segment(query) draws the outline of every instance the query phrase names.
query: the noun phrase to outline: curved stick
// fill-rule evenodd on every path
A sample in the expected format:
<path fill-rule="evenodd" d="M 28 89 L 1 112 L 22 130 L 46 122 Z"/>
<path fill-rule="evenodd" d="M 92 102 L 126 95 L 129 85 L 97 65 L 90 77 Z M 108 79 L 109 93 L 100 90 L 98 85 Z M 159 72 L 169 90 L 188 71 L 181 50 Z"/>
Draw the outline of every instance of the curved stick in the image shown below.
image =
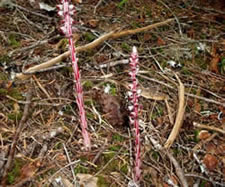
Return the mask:
<path fill-rule="evenodd" d="M 105 41 L 109 39 L 114 39 L 129 35 L 133 35 L 138 33 L 147 31 L 157 27 L 165 25 L 175 20 L 173 19 L 167 19 L 167 20 L 144 27 L 131 30 L 127 30 L 116 33 L 113 31 L 106 34 L 105 34 L 92 42 L 83 46 L 77 47 L 76 50 L 77 52 L 86 51 L 94 48 L 101 44 Z M 56 64 L 64 59 L 70 55 L 70 52 L 68 51 L 48 61 L 30 68 L 25 71 L 28 73 L 35 73 L 35 72 L 52 66 L 55 64 Z M 21 73 L 17 73 L 16 76 L 16 78 L 21 79 L 26 79 L 30 77 L 32 75 L 29 75 Z"/>

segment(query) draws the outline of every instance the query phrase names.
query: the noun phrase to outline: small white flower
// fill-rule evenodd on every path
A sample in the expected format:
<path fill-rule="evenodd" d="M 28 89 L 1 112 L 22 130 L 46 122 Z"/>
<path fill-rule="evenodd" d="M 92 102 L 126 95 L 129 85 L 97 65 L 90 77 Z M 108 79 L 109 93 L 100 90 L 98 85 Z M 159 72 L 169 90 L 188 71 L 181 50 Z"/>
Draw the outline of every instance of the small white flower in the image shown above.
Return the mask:
<path fill-rule="evenodd" d="M 107 93 L 107 95 L 110 91 L 111 87 L 108 83 L 104 89 L 104 93 Z"/>
<path fill-rule="evenodd" d="M 63 116 L 63 111 L 60 110 L 58 113 L 59 115 Z"/>
<path fill-rule="evenodd" d="M 206 49 L 206 44 L 202 43 L 199 43 L 197 47 L 197 50 L 201 52 L 202 50 L 204 52 Z"/>
<path fill-rule="evenodd" d="M 128 110 L 131 111 L 132 111 L 134 107 L 132 106 L 128 106 Z"/>
<path fill-rule="evenodd" d="M 133 54 L 136 54 L 137 56 L 137 49 L 134 45 L 133 47 Z"/>
<path fill-rule="evenodd" d="M 167 61 L 167 64 L 174 68 L 175 68 L 176 62 L 172 60 L 168 60 L 170 61 Z"/>
<path fill-rule="evenodd" d="M 137 92 L 138 96 L 139 94 L 139 97 L 142 91 L 141 89 L 138 89 Z"/>
<path fill-rule="evenodd" d="M 61 16 L 63 16 L 63 11 L 58 11 L 58 15 Z"/>
<path fill-rule="evenodd" d="M 50 137 L 52 138 L 56 136 L 56 131 L 52 131 L 51 133 L 50 131 Z"/>
<path fill-rule="evenodd" d="M 69 7 L 70 10 L 73 10 L 74 9 L 74 5 L 72 4 L 70 4 Z"/>
<path fill-rule="evenodd" d="M 172 60 L 168 60 L 170 61 L 167 61 L 167 65 L 168 64 L 173 68 L 178 68 L 182 67 L 180 63 L 176 63 L 176 62 Z"/>

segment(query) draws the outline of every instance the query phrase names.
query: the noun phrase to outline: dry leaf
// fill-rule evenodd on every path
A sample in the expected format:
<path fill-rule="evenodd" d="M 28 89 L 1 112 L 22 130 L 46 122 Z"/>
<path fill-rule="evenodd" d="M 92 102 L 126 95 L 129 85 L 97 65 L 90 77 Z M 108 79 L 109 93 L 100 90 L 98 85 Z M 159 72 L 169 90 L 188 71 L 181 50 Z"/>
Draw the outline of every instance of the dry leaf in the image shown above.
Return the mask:
<path fill-rule="evenodd" d="M 198 139 L 203 140 L 204 140 L 211 136 L 211 134 L 206 130 L 201 130 L 198 135 Z"/>
<path fill-rule="evenodd" d="M 216 150 L 216 154 L 219 155 L 225 155 L 225 144 L 219 144 L 221 145 L 217 146 Z"/>
<path fill-rule="evenodd" d="M 88 23 L 92 28 L 96 28 L 98 25 L 99 21 L 95 19 L 92 19 L 88 21 Z"/>
<path fill-rule="evenodd" d="M 103 93 L 104 92 L 98 91 L 97 91 L 94 96 L 100 105 L 105 118 L 112 126 L 119 126 L 124 125 L 126 117 L 127 116 L 126 113 L 125 107 L 122 106 L 122 103 L 118 97 Z"/>
<path fill-rule="evenodd" d="M 14 103 L 13 105 L 14 109 L 14 113 L 18 114 L 20 111 L 20 107 L 18 103 Z"/>
<path fill-rule="evenodd" d="M 196 97 L 194 100 L 194 110 L 198 112 L 202 111 L 201 110 L 201 104 L 200 104 L 198 99 Z M 201 89 L 198 89 L 196 95 L 199 96 L 200 96 L 201 92 Z"/>
<path fill-rule="evenodd" d="M 144 33 L 144 34 L 143 38 L 145 42 L 149 41 L 150 39 L 151 41 L 152 35 L 148 33 Z"/>
<path fill-rule="evenodd" d="M 206 149 L 207 153 L 215 154 L 216 150 L 216 146 L 212 143 L 208 143 L 206 146 Z"/>
<path fill-rule="evenodd" d="M 167 44 L 166 43 L 162 38 L 158 37 L 157 41 L 157 45 L 160 46 Z"/>
<path fill-rule="evenodd" d="M 36 160 L 36 161 L 26 164 L 28 165 L 23 166 L 23 167 L 20 172 L 20 176 L 18 181 L 19 181 L 23 180 L 27 178 L 31 178 L 38 170 L 41 165 L 41 164 L 40 160 Z"/>
<path fill-rule="evenodd" d="M 187 32 L 187 36 L 190 38 L 194 39 L 195 37 L 195 32 L 193 28 L 189 29 Z"/>
<path fill-rule="evenodd" d="M 219 72 L 219 68 L 218 70 L 219 65 L 218 65 L 220 61 L 220 58 L 218 56 L 214 56 L 216 57 L 213 57 L 210 63 L 209 69 L 210 71 L 215 73 L 218 74 Z"/>
<path fill-rule="evenodd" d="M 211 171 L 217 168 L 218 164 L 218 160 L 217 159 L 214 155 L 208 154 L 206 154 L 203 160 L 203 162 L 208 170 Z"/>

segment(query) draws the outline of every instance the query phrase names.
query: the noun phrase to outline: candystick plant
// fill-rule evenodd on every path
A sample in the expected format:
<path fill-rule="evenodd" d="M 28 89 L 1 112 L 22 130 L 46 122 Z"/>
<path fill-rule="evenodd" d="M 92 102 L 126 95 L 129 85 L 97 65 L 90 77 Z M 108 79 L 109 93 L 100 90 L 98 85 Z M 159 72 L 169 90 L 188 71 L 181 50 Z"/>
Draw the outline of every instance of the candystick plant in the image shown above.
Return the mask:
<path fill-rule="evenodd" d="M 69 48 L 71 56 L 73 70 L 75 83 L 76 96 L 76 100 L 79 110 L 80 120 L 81 124 L 82 134 L 84 141 L 84 145 L 88 151 L 91 148 L 89 135 L 87 129 L 87 123 L 83 99 L 83 93 L 80 79 L 80 75 L 78 65 L 78 58 L 76 57 L 76 53 L 73 41 L 72 29 L 73 19 L 70 17 L 75 13 L 74 6 L 69 4 L 70 0 L 61 0 L 62 4 L 57 6 L 59 10 L 57 14 L 63 18 L 63 25 L 61 28 L 62 31 L 68 39 L 69 43 Z"/>
<path fill-rule="evenodd" d="M 132 83 L 129 86 L 129 87 L 131 91 L 128 92 L 129 100 L 129 104 L 128 108 L 130 111 L 130 121 L 131 125 L 134 125 L 135 135 L 135 154 L 134 173 L 134 182 L 138 184 L 140 180 L 141 171 L 140 167 L 141 163 L 140 152 L 140 141 L 139 122 L 138 115 L 139 111 L 139 107 L 138 100 L 140 95 L 140 91 L 138 88 L 138 81 L 136 76 L 138 72 L 139 67 L 138 64 L 138 55 L 136 47 L 133 47 L 133 50 L 130 59 L 130 70 L 129 74 L 131 78 Z"/>

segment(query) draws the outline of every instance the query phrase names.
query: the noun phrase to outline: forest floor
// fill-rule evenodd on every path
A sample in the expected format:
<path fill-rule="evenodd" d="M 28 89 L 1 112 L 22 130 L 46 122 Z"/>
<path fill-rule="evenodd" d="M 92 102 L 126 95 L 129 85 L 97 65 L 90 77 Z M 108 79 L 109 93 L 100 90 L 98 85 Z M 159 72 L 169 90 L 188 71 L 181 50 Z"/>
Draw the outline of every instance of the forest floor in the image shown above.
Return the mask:
<path fill-rule="evenodd" d="M 85 0 L 81 3 L 74 1 L 76 11 L 73 37 L 76 47 L 81 47 L 112 31 L 119 34 L 124 30 L 126 34 L 108 38 L 98 45 L 79 50 L 77 54 L 84 94 L 84 100 L 88 126 L 91 139 L 91 150 L 87 151 L 84 148 L 79 119 L 79 113 L 75 98 L 73 74 L 70 57 L 65 56 L 48 67 L 40 68 L 31 74 L 27 73 L 30 68 L 56 58 L 68 50 L 68 43 L 60 31 L 60 19 L 55 8 L 57 2 L 53 0 L 20 1 L 12 0 L 7 1 L 1 0 L 0 5 L 0 182 L 2 186 L 73 186 L 78 183 L 93 187 L 126 186 L 133 179 L 134 145 L 133 126 L 129 125 L 126 96 L 129 79 L 129 59 L 133 46 L 137 46 L 140 67 L 138 75 L 139 86 L 142 91 L 139 102 L 141 107 L 139 115 L 141 137 L 141 175 L 140 186 L 186 186 L 207 186 L 225 186 L 225 12 L 224 1 L 211 1 L 153 0 L 117 0 L 113 1 L 101 0 Z M 175 124 L 183 126 L 178 128 L 173 141 L 168 140 Z M 136 29 L 161 22 L 152 29 L 140 30 Z M 136 31 L 132 33 L 127 30 Z"/>

